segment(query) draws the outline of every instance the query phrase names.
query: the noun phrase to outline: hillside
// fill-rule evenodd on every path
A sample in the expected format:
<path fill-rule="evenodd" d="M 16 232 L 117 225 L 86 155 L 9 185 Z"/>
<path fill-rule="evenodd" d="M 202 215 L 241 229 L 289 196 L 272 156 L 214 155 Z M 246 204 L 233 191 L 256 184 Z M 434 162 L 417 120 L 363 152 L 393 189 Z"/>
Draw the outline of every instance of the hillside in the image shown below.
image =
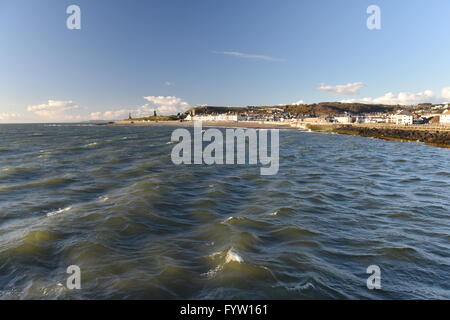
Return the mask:
<path fill-rule="evenodd" d="M 275 106 L 262 106 L 236 107 L 225 107 L 201 106 L 193 108 L 187 111 L 187 113 L 192 113 L 195 109 L 195 114 L 210 114 L 214 113 L 219 114 L 231 112 L 260 112 L 269 111 L 274 108 L 281 109 L 294 115 L 314 116 L 335 115 L 346 113 L 356 114 L 373 113 L 388 113 L 393 112 L 399 109 L 412 109 L 411 106 L 374 105 L 373 104 L 351 103 L 329 102 L 324 102 L 316 104 L 295 105 Z"/>

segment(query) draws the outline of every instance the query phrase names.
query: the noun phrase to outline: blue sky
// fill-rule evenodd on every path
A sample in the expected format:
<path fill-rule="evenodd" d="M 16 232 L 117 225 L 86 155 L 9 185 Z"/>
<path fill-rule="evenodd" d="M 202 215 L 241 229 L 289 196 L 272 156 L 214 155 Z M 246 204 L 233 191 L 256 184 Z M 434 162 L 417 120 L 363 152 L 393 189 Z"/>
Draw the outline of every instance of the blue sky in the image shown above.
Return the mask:
<path fill-rule="evenodd" d="M 129 112 L 143 115 L 156 109 L 161 113 L 170 113 L 200 104 L 241 106 L 287 104 L 296 102 L 347 101 L 362 101 L 370 103 L 416 103 L 428 101 L 437 103 L 450 101 L 450 44 L 448 40 L 450 4 L 447 0 L 422 1 L 342 0 L 161 0 L 0 0 L 0 122 L 46 122 L 120 118 Z M 66 26 L 66 8 L 73 3 L 81 8 L 81 30 L 69 30 Z M 381 30 L 369 30 L 366 25 L 368 5 L 377 4 L 381 10 Z"/>

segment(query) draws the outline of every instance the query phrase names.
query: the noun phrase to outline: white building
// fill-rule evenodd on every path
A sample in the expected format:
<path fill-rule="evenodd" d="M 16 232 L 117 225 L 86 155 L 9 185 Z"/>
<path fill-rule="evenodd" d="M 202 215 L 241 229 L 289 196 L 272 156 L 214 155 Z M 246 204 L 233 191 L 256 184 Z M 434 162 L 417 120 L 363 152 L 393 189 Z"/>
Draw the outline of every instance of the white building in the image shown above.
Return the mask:
<path fill-rule="evenodd" d="M 437 105 L 431 108 L 431 109 L 435 110 L 440 109 L 445 109 L 449 108 L 450 105 L 448 104 L 445 104 L 441 105 Z"/>
<path fill-rule="evenodd" d="M 392 123 L 400 125 L 412 125 L 413 123 L 413 115 L 409 113 L 405 112 L 400 112 L 402 113 L 391 115 L 389 118 L 389 123 Z"/>
<path fill-rule="evenodd" d="M 340 116 L 338 117 L 334 117 L 334 121 L 338 123 L 347 124 L 353 123 L 352 122 L 352 117 L 350 116 Z"/>
<path fill-rule="evenodd" d="M 440 114 L 440 123 L 445 124 L 450 124 L 450 110 L 446 110 L 441 116 Z"/>
<path fill-rule="evenodd" d="M 386 117 L 382 116 L 368 116 L 364 117 L 359 117 L 357 120 L 358 123 L 386 123 L 387 121 Z"/>

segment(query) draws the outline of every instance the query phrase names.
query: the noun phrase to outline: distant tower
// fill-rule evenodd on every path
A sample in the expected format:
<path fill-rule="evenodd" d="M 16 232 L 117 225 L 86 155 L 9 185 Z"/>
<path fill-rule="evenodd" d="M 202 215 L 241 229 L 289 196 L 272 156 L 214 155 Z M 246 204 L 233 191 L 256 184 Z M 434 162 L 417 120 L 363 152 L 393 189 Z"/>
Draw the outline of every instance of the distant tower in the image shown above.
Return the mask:
<path fill-rule="evenodd" d="M 157 115 L 157 113 L 155 109 L 154 111 L 154 117 L 158 116 Z"/>
<path fill-rule="evenodd" d="M 129 114 L 129 120 L 131 120 L 132 119 L 131 112 Z"/>

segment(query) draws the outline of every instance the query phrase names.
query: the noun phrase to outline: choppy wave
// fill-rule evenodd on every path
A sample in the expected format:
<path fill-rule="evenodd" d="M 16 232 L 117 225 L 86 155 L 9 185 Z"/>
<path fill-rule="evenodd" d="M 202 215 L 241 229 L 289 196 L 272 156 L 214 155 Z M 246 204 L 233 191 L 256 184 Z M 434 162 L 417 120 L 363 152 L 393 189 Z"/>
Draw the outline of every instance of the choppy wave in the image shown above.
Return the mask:
<path fill-rule="evenodd" d="M 223 251 L 217 252 L 210 255 L 210 259 L 218 261 L 217 266 L 212 270 L 208 271 L 206 275 L 209 277 L 211 277 L 215 276 L 218 272 L 222 271 L 225 266 L 226 265 L 230 263 L 243 263 L 244 261 L 242 257 L 237 253 L 235 251 L 232 247 Z"/>
<path fill-rule="evenodd" d="M 0 125 L 0 212 L 0 298 L 7 299 L 205 299 L 435 299 L 450 298 L 450 224 L 448 218 L 450 207 L 448 163 L 450 151 L 419 144 L 408 144 L 349 136 L 287 131 L 280 132 L 280 172 L 275 176 L 261 177 L 258 166 L 175 166 L 170 161 L 172 127 L 156 126 L 146 127 L 75 125 Z M 82 290 L 66 290 L 64 283 L 68 265 L 79 265 L 82 271 Z M 383 290 L 373 291 L 366 288 L 368 265 L 380 265 Z"/>

